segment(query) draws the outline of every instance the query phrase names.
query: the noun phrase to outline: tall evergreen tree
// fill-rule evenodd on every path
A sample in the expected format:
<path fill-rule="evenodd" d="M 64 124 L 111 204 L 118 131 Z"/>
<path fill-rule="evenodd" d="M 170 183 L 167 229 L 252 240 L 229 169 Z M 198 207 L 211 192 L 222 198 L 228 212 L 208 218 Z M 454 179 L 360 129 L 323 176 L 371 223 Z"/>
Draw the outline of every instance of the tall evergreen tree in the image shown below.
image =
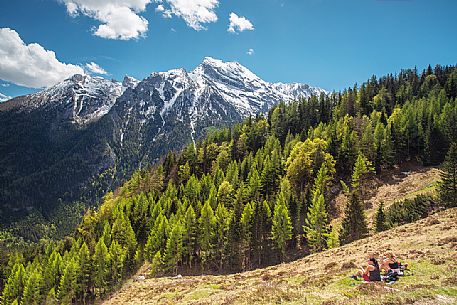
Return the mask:
<path fill-rule="evenodd" d="M 195 212 L 191 204 L 187 210 L 184 219 L 183 245 L 184 246 L 183 253 L 184 259 L 186 260 L 190 267 L 192 267 L 192 263 L 196 254 L 197 248 L 198 228 L 198 224 Z"/>
<path fill-rule="evenodd" d="M 178 265 L 182 262 L 183 252 L 183 225 L 179 220 L 173 227 L 170 232 L 166 245 L 163 260 L 167 268 L 177 275 Z"/>
<path fill-rule="evenodd" d="M 292 238 L 292 224 L 286 203 L 280 195 L 276 202 L 272 222 L 272 238 L 275 243 L 276 247 L 280 252 L 281 256 L 281 260 L 284 260 L 286 253 L 287 242 Z"/>
<path fill-rule="evenodd" d="M 450 147 L 443 165 L 443 172 L 441 176 L 442 181 L 439 190 L 439 194 L 442 201 L 447 207 L 453 207 L 457 206 L 457 142 L 453 142 Z"/>
<path fill-rule="evenodd" d="M 343 219 L 342 224 L 340 235 L 340 240 L 341 244 L 346 244 L 359 239 L 366 237 L 368 233 L 364 210 L 361 201 L 357 192 L 352 192 L 345 210 L 345 214 Z"/>
<path fill-rule="evenodd" d="M 214 242 L 213 244 L 214 236 L 215 232 L 214 231 L 216 221 L 213 210 L 210 205 L 209 201 L 206 201 L 201 211 L 201 215 L 199 219 L 199 223 L 201 232 L 199 242 L 202 260 L 204 265 L 209 261 L 213 254 Z"/>
<path fill-rule="evenodd" d="M 104 295 L 108 288 L 109 271 L 110 262 L 110 258 L 108 249 L 105 244 L 103 238 L 100 238 L 96 246 L 93 258 L 94 266 L 94 282 L 95 286 L 98 290 L 98 295 Z"/>
<path fill-rule="evenodd" d="M 43 303 L 43 297 L 42 293 L 43 287 L 43 277 L 40 269 L 35 267 L 31 270 L 24 288 L 22 300 L 22 304 L 33 305 L 39 305 Z"/>
<path fill-rule="evenodd" d="M 375 218 L 375 226 L 376 232 L 379 232 L 384 231 L 388 229 L 386 217 L 384 210 L 384 204 L 382 201 L 379 205 Z"/>
<path fill-rule="evenodd" d="M 76 258 L 68 258 L 70 259 L 67 263 L 60 281 L 58 292 L 58 298 L 62 305 L 70 305 L 75 301 L 78 290 L 77 276 L 79 272 L 79 267 L 75 261 Z"/>
<path fill-rule="evenodd" d="M 5 286 L 3 290 L 2 299 L 2 305 L 9 305 L 15 301 L 21 300 L 26 282 L 26 274 L 25 269 L 22 263 L 16 263 L 13 268 Z"/>
<path fill-rule="evenodd" d="M 313 252 L 318 252 L 324 250 L 327 244 L 326 240 L 329 233 L 329 224 L 324 194 L 328 180 L 329 180 L 327 167 L 325 163 L 323 163 L 315 180 L 315 183 L 313 191 L 313 197 L 308 211 L 304 229 L 306 233 L 306 238 L 309 246 Z"/>

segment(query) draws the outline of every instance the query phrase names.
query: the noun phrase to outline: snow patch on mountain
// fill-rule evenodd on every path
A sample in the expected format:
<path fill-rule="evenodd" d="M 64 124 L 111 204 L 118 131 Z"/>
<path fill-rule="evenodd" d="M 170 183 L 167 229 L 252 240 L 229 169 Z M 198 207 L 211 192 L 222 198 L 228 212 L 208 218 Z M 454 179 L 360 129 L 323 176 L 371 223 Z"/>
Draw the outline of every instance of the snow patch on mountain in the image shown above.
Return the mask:
<path fill-rule="evenodd" d="M 60 121 L 69 121 L 78 125 L 84 125 L 96 121 L 108 113 L 118 97 L 122 94 L 122 84 L 113 80 L 108 80 L 101 77 L 95 77 L 77 74 L 55 85 L 40 92 L 32 94 L 20 99 L 16 106 L 21 111 L 32 111 L 36 109 L 42 109 L 55 112 Z"/>
<path fill-rule="evenodd" d="M 12 97 L 10 96 L 8 96 L 2 93 L 0 93 L 0 103 L 3 102 L 10 100 Z"/>

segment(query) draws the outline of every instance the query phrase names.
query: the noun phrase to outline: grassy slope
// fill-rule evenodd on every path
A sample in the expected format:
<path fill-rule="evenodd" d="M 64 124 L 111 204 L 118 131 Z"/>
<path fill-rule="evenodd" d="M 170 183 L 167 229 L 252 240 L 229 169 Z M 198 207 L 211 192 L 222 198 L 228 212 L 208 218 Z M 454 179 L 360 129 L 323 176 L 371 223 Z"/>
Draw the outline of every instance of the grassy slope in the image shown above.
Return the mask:
<path fill-rule="evenodd" d="M 238 274 L 219 276 L 199 276 L 176 278 L 168 277 L 156 279 L 152 278 L 141 281 L 128 280 L 117 294 L 102 303 L 106 305 L 117 304 L 279 304 L 400 304 L 417 302 L 417 304 L 457 304 L 457 208 L 439 213 L 426 219 L 381 233 L 345 246 L 309 256 L 294 262 Z M 382 285 L 363 284 L 347 278 L 355 269 L 355 264 L 363 263 L 365 254 L 369 251 L 383 252 L 391 249 L 404 261 L 408 262 L 416 272 L 413 276 L 403 277 L 397 283 L 387 288 Z M 424 176 L 415 174 L 416 187 L 407 192 L 399 191 L 404 194 L 418 191 L 423 188 Z M 401 190 L 401 184 L 405 181 L 410 184 L 412 180 L 404 178 L 395 188 Z M 424 170 L 425 175 L 429 176 L 429 171 L 434 169 Z M 376 196 L 381 196 L 381 189 Z M 394 195 L 395 200 L 401 199 Z"/>

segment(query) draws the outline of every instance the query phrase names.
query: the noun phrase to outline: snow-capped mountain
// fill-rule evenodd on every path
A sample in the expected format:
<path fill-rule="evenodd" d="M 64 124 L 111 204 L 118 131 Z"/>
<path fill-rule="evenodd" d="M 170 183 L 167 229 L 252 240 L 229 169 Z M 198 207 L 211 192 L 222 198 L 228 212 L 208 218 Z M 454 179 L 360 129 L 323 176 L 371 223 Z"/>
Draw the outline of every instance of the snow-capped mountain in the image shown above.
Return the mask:
<path fill-rule="evenodd" d="M 8 100 L 12 98 L 11 97 L 6 95 L 2 93 L 0 93 L 0 102 L 3 102 Z"/>
<path fill-rule="evenodd" d="M 15 108 L 20 111 L 30 112 L 39 108 L 42 110 L 52 111 L 56 112 L 56 117 L 62 121 L 71 121 L 79 125 L 83 125 L 96 121 L 108 113 L 118 97 L 122 94 L 122 84 L 113 80 L 109 80 L 99 77 L 92 77 L 88 75 L 83 75 L 77 74 L 55 85 L 40 92 L 17 98 L 3 106 L 10 108 Z"/>
<path fill-rule="evenodd" d="M 140 167 L 144 167 L 155 162 L 168 151 L 180 149 L 205 134 L 208 128 L 226 126 L 240 121 L 250 115 L 266 112 L 277 103 L 326 92 L 321 89 L 302 84 L 267 83 L 237 62 L 225 62 L 208 57 L 192 71 L 181 69 L 153 73 L 141 81 L 126 76 L 122 82 L 86 75 L 76 75 L 56 85 L 37 93 L 15 98 L 0 104 L 0 144 L 0 221 L 7 221 L 11 211 L 36 209 L 45 210 L 59 201 L 70 202 L 77 200 L 89 203 L 95 203 L 108 191 L 113 189 Z"/>
<path fill-rule="evenodd" d="M 239 121 L 249 116 L 268 111 L 271 107 L 280 101 L 288 101 L 319 94 L 325 92 L 325 90 L 304 84 L 293 84 L 271 83 L 265 81 L 237 62 L 226 62 L 208 57 L 190 73 L 183 69 L 176 69 L 165 72 L 159 72 L 153 73 L 137 85 L 133 91 L 125 94 L 118 100 L 119 105 L 125 102 L 132 106 L 125 115 L 129 117 L 133 115 L 139 117 L 142 124 L 149 121 L 159 120 L 163 127 L 168 123 L 187 125 L 193 140 L 200 135 L 203 129 L 207 127 L 224 125 Z M 162 128 L 157 136 L 166 133 L 166 128 Z M 134 105 L 135 99 L 140 104 Z"/>

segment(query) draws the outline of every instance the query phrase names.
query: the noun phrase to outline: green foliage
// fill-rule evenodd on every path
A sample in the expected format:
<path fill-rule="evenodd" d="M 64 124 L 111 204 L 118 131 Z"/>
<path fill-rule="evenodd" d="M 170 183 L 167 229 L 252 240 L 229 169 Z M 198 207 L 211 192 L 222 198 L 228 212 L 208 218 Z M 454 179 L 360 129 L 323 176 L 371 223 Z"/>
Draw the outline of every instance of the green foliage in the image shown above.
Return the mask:
<path fill-rule="evenodd" d="M 448 207 L 453 207 L 457 206 L 457 142 L 451 143 L 451 145 L 446 157 L 445 161 L 443 165 L 443 172 L 441 176 L 442 181 L 440 185 L 439 192 L 441 201 Z"/>
<path fill-rule="evenodd" d="M 384 214 L 384 206 L 383 202 L 381 202 L 377 210 L 375 218 L 375 228 L 376 232 L 381 232 L 387 230 L 388 228 L 385 212 Z"/>
<path fill-rule="evenodd" d="M 272 238 L 275 243 L 276 247 L 280 251 L 282 259 L 284 259 L 286 252 L 286 244 L 292 237 L 292 224 L 284 198 L 281 196 L 277 200 L 275 205 L 272 223 Z"/>
<path fill-rule="evenodd" d="M 327 243 L 327 248 L 330 249 L 335 248 L 340 246 L 339 233 L 340 229 L 338 226 L 334 225 L 333 225 L 330 232 L 328 236 Z"/>
<path fill-rule="evenodd" d="M 434 210 L 439 207 L 434 198 L 430 196 L 426 195 L 419 195 L 412 199 L 407 199 L 403 201 L 396 202 L 390 206 L 385 210 L 385 214 L 386 222 L 389 227 L 399 226 L 404 224 L 413 222 L 426 217 Z"/>
<path fill-rule="evenodd" d="M 357 192 L 352 192 L 345 210 L 344 216 L 341 229 L 339 236 L 341 244 L 346 244 L 359 239 L 366 237 L 368 233 L 367 223 L 366 222 L 364 210 L 362 203 Z"/>
<path fill-rule="evenodd" d="M 373 78 L 359 87 L 355 86 L 342 92 L 301 99 L 274 107 L 267 114 L 249 118 L 243 123 L 227 128 L 210 130 L 206 138 L 185 148 L 181 153 L 169 152 L 161 164 L 138 171 L 114 193 L 107 193 L 100 208 L 88 209 L 74 233 L 64 238 L 58 229 L 78 218 L 65 222 L 65 217 L 81 213 L 78 209 L 59 212 L 54 225 L 45 225 L 46 219 L 35 212 L 11 230 L 1 232 L 0 241 L 3 245 L 0 274 L 4 283 L 2 303 L 88 303 L 118 287 L 125 278 L 134 273 L 144 260 L 150 261 L 152 275 L 205 272 L 235 272 L 277 263 L 287 258 L 289 250 L 308 248 L 315 252 L 364 237 L 367 233 L 362 197 L 364 183 L 374 171 L 381 173 L 386 168 L 418 158 L 427 164 L 440 164 L 449 145 L 457 140 L 456 68 L 436 68 L 436 78 L 430 72 L 420 78 L 415 70 L 404 70 L 397 76 L 389 75 L 379 79 Z M 439 206 L 434 198 L 420 196 L 379 210 L 375 221 L 378 229 L 405 223 L 424 217 Z M 450 206 L 455 205 L 455 167 L 457 151 L 453 143 L 446 159 L 440 198 Z M 333 193 L 328 191 L 336 186 L 333 177 L 350 182 L 342 185 L 349 199 L 342 224 L 330 227 Z M 38 240 L 44 237 L 62 237 L 60 241 L 44 240 L 31 245 L 13 234 L 25 235 L 30 239 Z M 1 189 L 0 197 L 17 198 Z"/>
<path fill-rule="evenodd" d="M 215 234 L 214 230 L 216 221 L 213 210 L 210 205 L 208 200 L 206 201 L 201 211 L 201 215 L 199 219 L 200 232 L 201 232 L 199 241 L 201 256 L 203 263 L 207 262 L 211 256 L 214 249 L 213 239 Z"/>
<path fill-rule="evenodd" d="M 326 163 L 323 163 L 315 180 L 313 194 L 313 198 L 307 214 L 306 223 L 304 229 L 306 233 L 306 238 L 309 246 L 312 252 L 319 252 L 325 249 L 327 245 L 327 239 L 329 232 L 329 223 L 324 194 L 326 190 L 329 179 L 330 180 Z"/>
<path fill-rule="evenodd" d="M 352 175 L 352 181 L 351 185 L 353 189 L 358 190 L 360 190 L 361 184 L 368 174 L 372 173 L 374 172 L 374 168 L 372 166 L 371 162 L 364 156 L 362 152 L 359 152 L 357 159 L 355 163 Z"/>
<path fill-rule="evenodd" d="M 108 289 L 110 272 L 109 268 L 111 260 L 108 249 L 105 244 L 103 239 L 101 237 L 96 245 L 93 258 L 94 266 L 94 287 L 97 288 L 99 295 L 104 295 Z"/>

